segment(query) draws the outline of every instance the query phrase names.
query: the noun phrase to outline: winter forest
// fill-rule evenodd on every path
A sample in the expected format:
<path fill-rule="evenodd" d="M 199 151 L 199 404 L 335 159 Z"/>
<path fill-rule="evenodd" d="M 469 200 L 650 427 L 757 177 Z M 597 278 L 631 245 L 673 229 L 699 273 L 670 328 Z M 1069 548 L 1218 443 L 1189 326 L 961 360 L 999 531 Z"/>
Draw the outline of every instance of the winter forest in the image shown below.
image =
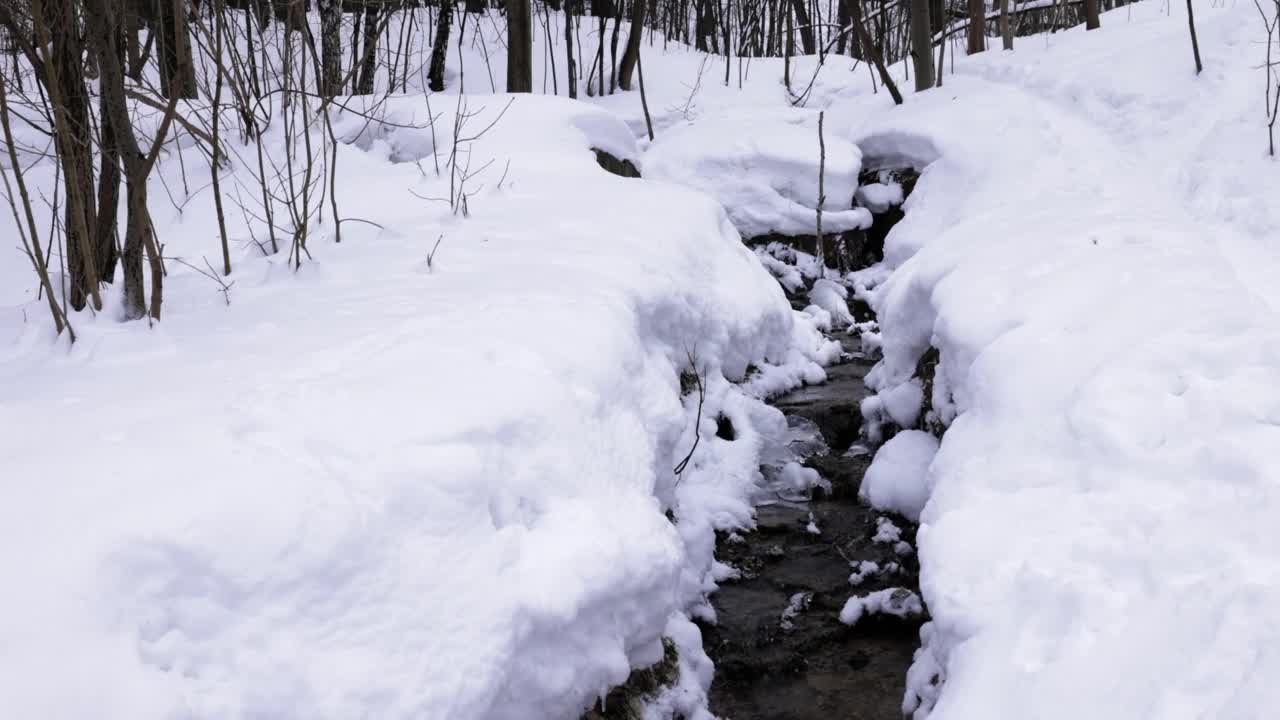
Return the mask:
<path fill-rule="evenodd" d="M 449 720 L 1149 720 L 1274 718 L 1280 703 L 1280 232 L 1280 0 L 0 0 L 0 569 L 0 716 L 16 718 L 415 718 Z"/>

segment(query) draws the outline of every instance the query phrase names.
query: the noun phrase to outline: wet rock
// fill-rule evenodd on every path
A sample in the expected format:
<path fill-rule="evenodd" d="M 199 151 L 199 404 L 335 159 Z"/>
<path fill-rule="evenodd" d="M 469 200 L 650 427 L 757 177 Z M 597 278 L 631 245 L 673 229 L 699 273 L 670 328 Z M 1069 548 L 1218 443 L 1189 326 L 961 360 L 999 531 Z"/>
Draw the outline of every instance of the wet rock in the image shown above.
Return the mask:
<path fill-rule="evenodd" d="M 664 654 L 662 660 L 647 668 L 633 670 L 625 683 L 612 689 L 602 701 L 597 701 L 596 705 L 582 715 L 581 720 L 642 720 L 644 703 L 646 699 L 654 695 L 664 687 L 671 686 L 677 682 L 679 673 L 678 652 L 674 642 L 666 637 L 662 639 Z"/>
<path fill-rule="evenodd" d="M 593 149 L 597 162 L 602 168 L 611 173 L 622 177 L 631 178 L 641 178 L 639 170 L 630 160 L 620 159 L 613 155 L 605 151 L 598 149 Z"/>

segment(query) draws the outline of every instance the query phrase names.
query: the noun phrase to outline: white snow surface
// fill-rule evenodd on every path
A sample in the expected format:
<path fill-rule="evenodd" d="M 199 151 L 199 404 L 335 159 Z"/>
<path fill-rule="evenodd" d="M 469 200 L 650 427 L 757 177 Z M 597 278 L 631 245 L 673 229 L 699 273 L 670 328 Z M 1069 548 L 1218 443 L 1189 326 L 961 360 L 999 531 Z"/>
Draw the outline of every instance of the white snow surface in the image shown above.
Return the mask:
<path fill-rule="evenodd" d="M 637 157 L 628 128 L 606 111 L 569 100 L 525 96 L 471 149 L 475 169 L 492 157 L 464 219 L 425 197 L 447 197 L 448 174 L 433 175 L 429 132 L 336 115 L 343 213 L 384 225 L 346 224 L 340 246 L 322 224 L 309 243 L 312 259 L 294 273 L 280 256 L 261 258 L 236 217 L 230 306 L 211 281 L 175 265 L 168 279 L 164 321 L 117 323 L 115 294 L 104 313 L 76 315 L 79 343 L 56 342 L 42 307 L 27 300 L 0 310 L 0 556 L 7 587 L 0 616 L 0 705 L 10 717 L 301 717 L 574 718 L 596 697 L 661 656 L 663 634 L 681 645 L 681 683 L 655 700 L 655 708 L 703 718 L 710 671 L 696 628 L 685 619 L 713 586 L 713 528 L 750 526 L 762 431 L 785 432 L 782 415 L 731 384 L 753 364 L 773 371 L 759 395 L 823 376 L 818 360 L 831 356 L 712 199 L 676 185 L 613 177 L 599 169 L 589 148 Z M 155 215 L 168 254 L 213 254 L 211 201 Z M 398 125 L 427 116 L 421 97 L 392 98 L 386 117 Z M 701 425 L 695 425 L 697 393 L 681 397 L 680 370 L 699 372 L 707 390 Z M 496 116 L 509 97 L 470 98 L 476 128 Z M 733 418 L 740 443 L 714 437 L 719 412 Z M 443 148 L 455 105 L 435 96 Z M 703 440 L 677 486 L 673 471 L 697 434 Z M 180 188 L 173 157 L 160 168 Z M 50 183 L 51 174 L 37 167 L 29 181 Z M 425 259 L 443 235 L 431 268 Z"/>
<path fill-rule="evenodd" d="M 888 588 L 863 595 L 850 597 L 839 612 L 839 621 L 847 625 L 854 625 L 864 616 L 870 614 L 887 614 L 902 618 L 922 614 L 923 606 L 917 594 L 904 588 Z"/>
<path fill-rule="evenodd" d="M 909 380 L 930 344 L 942 353 L 932 399 L 940 420 L 950 423 L 929 473 L 930 496 L 918 530 L 922 593 L 931 615 L 904 707 L 932 720 L 1006 719 L 1271 718 L 1280 700 L 1280 523 L 1280 248 L 1280 171 L 1266 155 L 1265 33 L 1253 3 L 1219 4 L 1195 1 L 1195 18 L 1206 70 L 1194 73 L 1184 4 L 1141 3 L 1104 14 L 1101 29 L 1018 39 L 1015 51 L 957 58 L 943 89 L 912 96 L 896 109 L 884 97 L 851 91 L 829 108 L 869 160 L 908 160 L 925 170 L 886 246 L 888 279 L 869 293 L 881 326 L 884 359 L 874 378 L 884 390 Z"/>
<path fill-rule="evenodd" d="M 820 161 L 816 112 L 804 109 L 759 107 L 747 113 L 710 114 L 665 129 L 645 153 L 641 172 L 646 178 L 677 183 L 708 191 L 722 203 L 738 230 L 748 239 L 775 233 L 788 236 L 816 235 Z M 862 159 L 861 151 L 846 139 L 826 133 L 824 150 L 822 224 L 824 234 L 868 227 L 872 218 L 865 208 L 852 207 Z"/>
<path fill-rule="evenodd" d="M 928 614 L 903 707 L 921 720 L 1271 718 L 1280 696 L 1280 372 L 1279 173 L 1266 155 L 1264 33 L 1253 4 L 1194 1 L 1205 72 L 1194 75 L 1183 4 L 1142 2 L 1103 15 L 1103 28 L 1018 39 L 1016 51 L 957 57 L 943 88 L 911 95 L 896 109 L 849 58 L 828 56 L 803 110 L 788 110 L 780 59 L 751 59 L 744 82 L 722 86 L 713 63 L 687 48 L 646 46 L 646 80 L 658 143 L 643 153 L 625 138 L 645 128 L 636 92 L 594 99 L 605 111 L 523 97 L 480 145 L 511 172 L 487 171 L 467 221 L 410 194 L 447 195 L 432 171 L 430 133 L 340 121 L 342 214 L 384 224 L 345 223 L 339 247 L 320 229 L 301 272 L 260 256 L 235 228 L 231 305 L 198 273 L 171 266 L 165 320 L 154 328 L 114 322 L 116 296 L 97 319 L 81 312 L 74 350 L 54 340 L 6 216 L 0 250 L 0 529 L 7 591 L 0 612 L 0 708 L 17 717 L 569 717 L 660 651 L 663 634 L 681 646 L 681 680 L 645 713 L 702 717 L 711 669 L 687 613 L 712 615 L 701 596 L 714 588 L 712 528 L 750 527 L 759 451 L 786 423 L 757 398 L 822 376 L 835 351 L 737 244 L 737 233 L 813 230 L 816 183 L 816 107 L 826 107 L 828 230 L 850 201 L 852 166 L 912 164 L 924 172 L 886 246 L 886 262 L 854 279 L 880 320 L 861 342 L 885 354 L 872 379 L 882 392 L 907 385 L 930 344 L 941 350 L 931 406 L 947 430 L 929 471 L 930 494 L 917 535 Z M 177 210 L 157 201 L 156 222 L 169 253 L 216 256 L 207 195 Z M 678 394 L 688 350 L 707 371 L 706 415 L 695 425 L 697 398 Z M 588 149 L 637 159 L 649 178 L 623 181 L 600 173 Z M 505 62 L 492 62 L 468 54 L 467 91 L 502 87 Z M 421 94 L 389 106 L 397 118 L 426 118 Z M 671 471 L 699 434 L 700 449 L 673 490 Z M 450 98 L 434 95 L 440 139 L 447 144 Z M 715 415 L 724 412 L 740 435 L 733 444 L 715 437 Z M 160 162 L 170 188 L 183 187 L 172 155 Z M 792 71 L 807 82 L 817 61 L 797 56 Z M 758 158 L 791 181 L 769 184 Z M 742 388 L 730 385 L 751 363 L 759 370 Z M 48 186 L 53 174 L 37 166 L 28 181 Z M 473 98 L 494 113 L 505 97 Z M 444 234 L 430 272 L 424 257 Z"/>
<path fill-rule="evenodd" d="M 879 449 L 863 478 L 858 496 L 877 509 L 896 512 L 917 523 L 930 493 L 928 468 L 939 448 L 938 440 L 926 432 L 915 430 L 906 430 L 898 433 Z"/>

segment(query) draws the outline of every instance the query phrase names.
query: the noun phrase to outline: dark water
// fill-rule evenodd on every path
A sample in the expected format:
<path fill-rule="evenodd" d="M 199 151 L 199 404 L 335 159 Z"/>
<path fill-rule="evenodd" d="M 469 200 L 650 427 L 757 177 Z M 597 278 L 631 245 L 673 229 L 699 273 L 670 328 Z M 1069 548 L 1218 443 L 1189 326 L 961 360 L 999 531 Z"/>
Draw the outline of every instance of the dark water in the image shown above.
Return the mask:
<path fill-rule="evenodd" d="M 799 424 L 802 417 L 817 423 L 831 451 L 805 461 L 833 484 L 831 494 L 804 504 L 780 502 L 759 508 L 757 531 L 732 537 L 723 533 L 718 539 L 717 558 L 743 572 L 739 580 L 726 581 L 712 598 L 719 624 L 703 626 L 705 648 L 717 666 L 711 692 L 711 710 L 724 720 L 900 719 L 906 672 L 918 643 L 919 618 L 907 620 L 878 615 L 865 616 L 853 628 L 840 623 L 837 616 L 849 596 L 892 587 L 918 588 L 918 567 L 914 554 L 899 556 L 891 543 L 873 543 L 880 513 L 857 502 L 857 491 L 871 455 L 849 456 L 845 451 L 856 442 L 861 422 L 857 405 L 868 393 L 862 381 L 873 362 L 862 357 L 830 369 L 828 383 L 800 389 L 772 403 Z M 900 571 L 869 577 L 856 587 L 848 583 L 853 566 L 864 560 L 901 565 Z M 895 516 L 904 540 L 914 543 L 915 527 Z M 811 514 L 821 534 L 808 531 Z M 797 609 L 784 620 L 784 612 L 790 605 Z"/>

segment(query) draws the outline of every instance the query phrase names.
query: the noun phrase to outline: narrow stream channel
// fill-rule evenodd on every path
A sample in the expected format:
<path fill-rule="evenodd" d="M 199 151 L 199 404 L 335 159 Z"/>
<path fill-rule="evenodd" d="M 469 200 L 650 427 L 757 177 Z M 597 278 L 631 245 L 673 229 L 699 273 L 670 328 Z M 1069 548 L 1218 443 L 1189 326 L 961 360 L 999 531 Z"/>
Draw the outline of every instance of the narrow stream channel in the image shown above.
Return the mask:
<path fill-rule="evenodd" d="M 883 591 L 897 599 L 918 597 L 918 563 L 914 552 L 916 527 L 902 518 L 872 509 L 859 501 L 857 493 L 874 451 L 861 442 L 860 402 L 870 394 L 863 380 L 876 360 L 861 353 L 857 339 L 838 331 L 831 336 L 845 347 L 846 362 L 829 368 L 826 384 L 805 387 L 772 401 L 794 428 L 816 428 L 825 442 L 799 448 L 805 464 L 831 483 L 831 490 L 802 503 L 779 498 L 758 506 L 757 529 L 749 533 L 721 533 L 717 539 L 717 559 L 737 570 L 738 578 L 725 580 L 712 598 L 718 623 L 702 625 L 705 648 L 717 668 L 710 695 L 712 712 L 724 720 L 885 720 L 901 718 L 907 671 L 919 642 L 920 614 L 864 613 L 852 626 L 841 621 L 840 614 L 849 598 Z M 894 207 L 894 217 L 877 216 L 879 242 L 901 214 Z M 859 322 L 872 319 L 869 307 L 850 304 Z"/>

